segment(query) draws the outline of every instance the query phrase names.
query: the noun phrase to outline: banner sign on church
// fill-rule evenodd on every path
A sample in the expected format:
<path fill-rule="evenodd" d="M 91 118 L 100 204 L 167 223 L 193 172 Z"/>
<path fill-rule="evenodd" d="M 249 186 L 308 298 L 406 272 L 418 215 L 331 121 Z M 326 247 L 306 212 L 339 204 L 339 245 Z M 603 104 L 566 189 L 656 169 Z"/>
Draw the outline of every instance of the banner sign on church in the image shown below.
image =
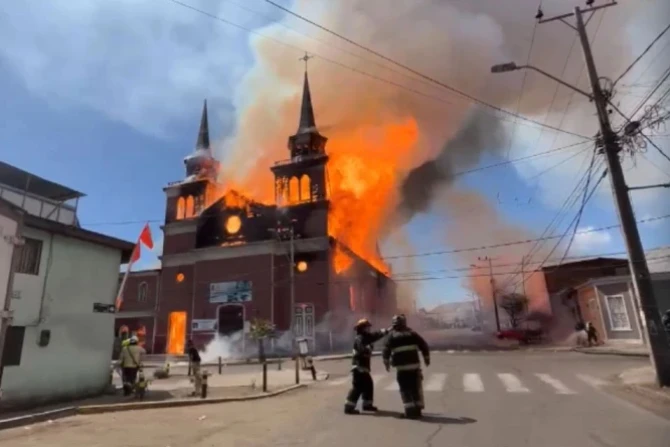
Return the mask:
<path fill-rule="evenodd" d="M 214 283 L 210 283 L 209 302 L 212 303 L 237 303 L 250 302 L 252 299 L 252 282 L 247 280 L 248 281 L 234 281 Z"/>

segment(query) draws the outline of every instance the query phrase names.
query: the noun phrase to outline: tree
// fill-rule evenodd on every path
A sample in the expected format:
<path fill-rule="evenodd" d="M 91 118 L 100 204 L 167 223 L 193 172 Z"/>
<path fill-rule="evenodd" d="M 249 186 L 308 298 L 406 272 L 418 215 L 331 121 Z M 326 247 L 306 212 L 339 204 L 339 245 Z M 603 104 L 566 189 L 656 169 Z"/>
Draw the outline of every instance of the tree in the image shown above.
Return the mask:
<path fill-rule="evenodd" d="M 528 303 L 528 298 L 524 295 L 512 292 L 500 296 L 499 301 L 499 307 L 503 309 L 507 314 L 512 328 L 517 328 L 521 322 L 526 311 Z"/>
<path fill-rule="evenodd" d="M 260 362 L 265 360 L 264 343 L 264 339 L 275 337 L 275 327 L 270 321 L 262 319 L 253 319 L 250 325 L 250 334 L 252 338 L 258 342 L 258 353 Z"/>

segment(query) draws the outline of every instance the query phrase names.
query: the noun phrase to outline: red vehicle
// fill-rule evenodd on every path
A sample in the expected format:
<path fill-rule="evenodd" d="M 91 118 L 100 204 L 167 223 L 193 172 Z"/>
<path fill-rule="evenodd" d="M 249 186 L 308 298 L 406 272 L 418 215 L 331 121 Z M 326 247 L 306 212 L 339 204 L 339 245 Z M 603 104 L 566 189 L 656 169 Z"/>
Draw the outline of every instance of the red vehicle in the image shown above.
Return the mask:
<path fill-rule="evenodd" d="M 542 340 L 543 333 L 541 329 L 518 329 L 514 329 L 504 330 L 497 333 L 497 338 L 501 340 L 516 340 L 523 344 L 540 343 Z"/>

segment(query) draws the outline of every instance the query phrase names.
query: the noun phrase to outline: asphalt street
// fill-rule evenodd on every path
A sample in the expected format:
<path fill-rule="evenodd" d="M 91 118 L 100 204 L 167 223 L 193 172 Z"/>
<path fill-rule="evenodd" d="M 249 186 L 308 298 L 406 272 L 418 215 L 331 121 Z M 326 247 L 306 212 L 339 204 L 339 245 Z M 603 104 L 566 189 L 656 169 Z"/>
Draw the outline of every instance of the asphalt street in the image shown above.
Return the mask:
<path fill-rule="evenodd" d="M 348 361 L 321 362 L 318 368 L 331 372 L 331 378 L 301 391 L 267 400 L 185 408 L 83 416 L 0 432 L 0 443 L 4 446 L 59 446 L 68 445 L 115 446 L 318 446 L 368 445 L 378 447 L 438 446 L 481 447 L 513 447 L 532 446 L 555 447 L 668 447 L 670 440 L 670 421 L 606 392 L 607 381 L 620 371 L 645 364 L 643 359 L 608 356 L 592 356 L 569 352 L 555 353 L 500 352 L 496 353 L 433 353 L 433 364 L 424 371 L 426 417 L 421 422 L 397 419 L 401 404 L 392 373 L 384 373 L 379 357 L 374 359 L 373 370 L 376 387 L 376 403 L 382 411 L 376 415 L 346 416 L 342 410 L 348 386 Z"/>

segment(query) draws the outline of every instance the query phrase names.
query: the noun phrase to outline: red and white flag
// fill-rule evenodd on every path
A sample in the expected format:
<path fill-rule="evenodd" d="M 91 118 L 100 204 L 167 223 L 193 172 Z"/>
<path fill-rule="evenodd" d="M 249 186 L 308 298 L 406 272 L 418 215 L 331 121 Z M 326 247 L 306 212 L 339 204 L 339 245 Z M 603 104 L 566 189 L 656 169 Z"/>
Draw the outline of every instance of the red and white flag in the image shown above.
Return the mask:
<path fill-rule="evenodd" d="M 141 258 L 141 246 L 143 245 L 152 250 L 154 246 L 150 228 L 148 222 L 144 227 L 139 236 L 130 258 L 128 265 L 118 292 L 115 304 L 117 313 L 119 311 L 123 301 L 123 294 L 124 288 L 133 264 Z"/>

